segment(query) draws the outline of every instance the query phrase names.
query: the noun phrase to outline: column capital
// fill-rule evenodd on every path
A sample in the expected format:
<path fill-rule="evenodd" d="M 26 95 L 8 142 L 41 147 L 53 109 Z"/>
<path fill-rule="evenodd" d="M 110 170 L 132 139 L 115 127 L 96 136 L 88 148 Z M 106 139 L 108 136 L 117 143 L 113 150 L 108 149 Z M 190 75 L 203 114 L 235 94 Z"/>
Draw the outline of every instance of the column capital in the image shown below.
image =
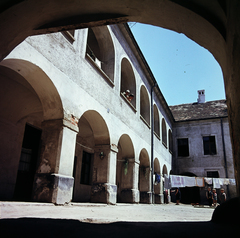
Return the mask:
<path fill-rule="evenodd" d="M 77 133 L 79 132 L 79 130 L 78 126 L 74 121 L 74 123 L 71 121 L 67 119 L 56 119 L 54 120 L 46 120 L 42 122 L 42 126 L 45 127 L 66 127 L 72 130 Z"/>

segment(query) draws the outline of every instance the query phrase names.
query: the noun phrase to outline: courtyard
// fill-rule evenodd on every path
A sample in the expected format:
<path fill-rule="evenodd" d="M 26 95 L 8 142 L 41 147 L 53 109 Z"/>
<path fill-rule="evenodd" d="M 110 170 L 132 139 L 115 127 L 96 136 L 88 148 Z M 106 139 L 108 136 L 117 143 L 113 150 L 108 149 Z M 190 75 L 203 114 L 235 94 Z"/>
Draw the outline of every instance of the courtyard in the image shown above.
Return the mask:
<path fill-rule="evenodd" d="M 181 204 L 177 207 L 174 203 L 157 205 L 145 204 L 120 204 L 114 205 L 81 203 L 73 203 L 63 206 L 56 206 L 52 204 L 42 203 L 6 202 L 1 202 L 1 214 L 0 225 L 1 237 L 97 237 L 148 237 L 152 236 L 169 237 L 203 237 L 206 233 L 220 237 L 238 237 L 237 228 L 233 225 L 224 225 L 211 222 L 211 218 L 215 209 L 206 207 L 197 207 Z"/>

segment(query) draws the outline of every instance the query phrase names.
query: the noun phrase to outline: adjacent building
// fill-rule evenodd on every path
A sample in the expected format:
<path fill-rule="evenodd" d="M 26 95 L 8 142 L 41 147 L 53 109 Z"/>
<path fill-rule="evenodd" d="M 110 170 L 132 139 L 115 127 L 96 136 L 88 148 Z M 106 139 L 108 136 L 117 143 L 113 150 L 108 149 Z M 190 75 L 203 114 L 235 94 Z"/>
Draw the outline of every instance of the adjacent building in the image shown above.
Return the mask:
<path fill-rule="evenodd" d="M 228 113 L 227 110 L 226 100 L 209 101 L 205 102 L 205 90 L 199 90 L 197 102 L 193 103 L 170 106 L 173 115 L 175 120 L 173 132 L 173 174 L 198 177 L 221 178 L 229 178 L 234 179 L 234 171 L 233 164 L 232 149 L 229 131 Z M 183 195 L 182 199 L 189 203 L 192 198 L 191 194 L 195 194 L 195 199 L 204 203 L 205 197 L 206 187 L 204 188 L 192 187 L 194 188 L 182 188 Z M 228 185 L 230 186 L 223 186 L 228 194 L 230 196 L 234 197 L 236 194 L 235 186 Z"/>

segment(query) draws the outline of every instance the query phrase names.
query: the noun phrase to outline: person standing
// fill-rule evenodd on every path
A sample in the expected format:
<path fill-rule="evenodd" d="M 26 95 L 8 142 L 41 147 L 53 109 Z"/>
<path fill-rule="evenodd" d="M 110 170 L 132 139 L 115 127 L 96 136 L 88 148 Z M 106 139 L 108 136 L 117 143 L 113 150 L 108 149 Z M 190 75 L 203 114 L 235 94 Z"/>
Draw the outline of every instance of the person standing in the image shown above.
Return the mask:
<path fill-rule="evenodd" d="M 179 205 L 181 197 L 181 193 L 179 188 L 176 188 L 176 194 L 175 192 L 176 200 L 176 205 Z"/>
<path fill-rule="evenodd" d="M 208 187 L 208 189 L 206 193 L 206 196 L 208 201 L 209 207 L 211 207 L 213 202 L 213 194 L 211 190 L 211 187 Z"/>
<path fill-rule="evenodd" d="M 224 203 L 226 200 L 226 193 L 225 193 L 223 188 L 219 191 L 221 191 L 220 196 L 219 195 L 220 204 Z"/>
<path fill-rule="evenodd" d="M 217 196 L 216 189 L 213 189 L 213 206 L 216 207 L 217 205 Z"/>

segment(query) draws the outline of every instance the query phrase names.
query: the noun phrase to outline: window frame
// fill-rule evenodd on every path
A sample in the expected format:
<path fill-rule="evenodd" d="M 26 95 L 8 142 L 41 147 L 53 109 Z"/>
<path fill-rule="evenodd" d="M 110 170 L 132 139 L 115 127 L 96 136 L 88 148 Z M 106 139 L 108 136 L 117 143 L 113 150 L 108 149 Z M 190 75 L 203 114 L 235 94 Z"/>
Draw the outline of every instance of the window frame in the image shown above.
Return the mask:
<path fill-rule="evenodd" d="M 177 138 L 177 153 L 178 157 L 184 157 L 185 158 L 190 156 L 189 143 L 189 138 Z M 184 141 L 182 140 L 187 140 L 187 144 L 185 146 L 187 146 L 187 153 L 181 153 L 180 155 L 179 151 L 179 148 L 180 144 L 179 146 L 179 141 Z M 181 146 L 183 147 L 184 145 Z"/>
<path fill-rule="evenodd" d="M 217 151 L 216 136 L 214 135 L 204 135 L 206 136 L 202 136 L 203 149 L 203 153 L 204 155 L 208 156 L 211 155 L 209 156 L 217 155 Z M 204 138 L 209 138 L 209 141 L 204 140 Z M 214 138 L 214 141 L 210 141 L 210 138 Z M 206 149 L 208 146 L 208 150 L 209 152 L 206 151 Z M 211 147 L 214 145 L 214 148 Z M 208 141 L 208 145 L 207 143 Z"/>

